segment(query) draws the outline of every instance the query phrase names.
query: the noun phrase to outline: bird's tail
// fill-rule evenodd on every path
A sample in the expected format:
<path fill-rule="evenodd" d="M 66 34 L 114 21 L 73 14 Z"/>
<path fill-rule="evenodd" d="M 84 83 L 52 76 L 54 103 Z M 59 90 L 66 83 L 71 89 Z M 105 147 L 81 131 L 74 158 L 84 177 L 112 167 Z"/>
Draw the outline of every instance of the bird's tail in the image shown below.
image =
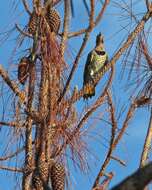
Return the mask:
<path fill-rule="evenodd" d="M 92 98 L 90 97 L 95 96 L 95 86 L 93 85 L 88 85 L 86 89 L 85 87 L 85 89 L 83 97 L 85 99 Z"/>

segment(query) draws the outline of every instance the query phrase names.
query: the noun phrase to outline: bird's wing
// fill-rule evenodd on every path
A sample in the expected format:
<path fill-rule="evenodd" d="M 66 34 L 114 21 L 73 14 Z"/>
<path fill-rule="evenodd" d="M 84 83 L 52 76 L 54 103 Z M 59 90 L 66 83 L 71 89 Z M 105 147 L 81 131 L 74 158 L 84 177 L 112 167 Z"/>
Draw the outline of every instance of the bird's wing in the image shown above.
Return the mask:
<path fill-rule="evenodd" d="M 90 83 L 91 73 L 91 69 L 92 71 L 91 66 L 93 58 L 93 51 L 92 51 L 88 54 L 87 58 L 84 70 L 84 77 L 83 75 L 84 80 L 84 84 L 88 83 L 89 81 Z"/>

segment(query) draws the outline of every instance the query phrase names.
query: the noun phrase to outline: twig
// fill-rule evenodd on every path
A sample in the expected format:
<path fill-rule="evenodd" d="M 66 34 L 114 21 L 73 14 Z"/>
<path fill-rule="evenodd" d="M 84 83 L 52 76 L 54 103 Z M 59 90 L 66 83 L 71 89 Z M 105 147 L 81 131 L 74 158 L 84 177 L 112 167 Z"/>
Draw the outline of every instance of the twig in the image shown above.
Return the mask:
<path fill-rule="evenodd" d="M 113 172 L 110 172 L 107 176 L 106 174 L 106 179 L 101 183 L 103 184 L 96 186 L 98 187 L 96 187 L 91 190 L 107 190 L 108 186 L 114 175 Z"/>
<path fill-rule="evenodd" d="M 29 37 L 29 38 L 33 38 L 34 37 L 30 34 L 24 31 L 20 28 L 18 24 L 15 24 L 16 29 L 23 35 Z"/>
<path fill-rule="evenodd" d="M 62 36 L 60 48 L 61 48 L 61 55 L 63 59 L 66 43 L 68 30 L 69 22 L 70 13 L 69 15 L 70 11 L 69 12 L 70 7 L 70 1 L 68 0 L 64 0 L 64 18 L 63 31 L 63 35 Z"/>
<path fill-rule="evenodd" d="M 0 126 L 5 126 L 16 127 L 16 122 L 5 122 L 1 121 L 0 124 Z"/>
<path fill-rule="evenodd" d="M 25 9 L 30 16 L 32 13 L 29 8 L 28 4 L 26 0 L 22 0 L 22 2 L 24 6 Z"/>
<path fill-rule="evenodd" d="M 151 69 L 152 67 L 152 57 L 149 55 L 147 46 L 145 44 L 143 40 L 141 40 L 141 44 L 143 51 L 143 53 L 148 64 Z"/>
<path fill-rule="evenodd" d="M 149 0 L 145 0 L 146 6 L 148 11 L 149 7 Z"/>
<path fill-rule="evenodd" d="M 120 163 L 121 165 L 126 166 L 126 163 L 122 160 L 119 158 L 115 156 L 112 156 L 111 154 L 111 159 L 112 159 Z"/>
<path fill-rule="evenodd" d="M 99 23 L 107 7 L 110 2 L 110 0 L 105 0 L 104 4 L 103 5 L 101 10 L 96 18 L 95 22 L 95 26 Z"/>
<path fill-rule="evenodd" d="M 3 157 L 0 157 L 0 161 L 4 161 L 12 158 L 16 156 L 20 153 L 25 150 L 25 147 L 23 147 L 19 149 L 15 152 Z"/>
<path fill-rule="evenodd" d="M 10 167 L 2 166 L 0 166 L 1 171 L 2 170 L 6 170 L 12 172 L 16 172 L 23 173 L 23 169 Z"/>
<path fill-rule="evenodd" d="M 58 4 L 61 0 L 54 0 L 52 7 L 53 6 L 54 6 Z"/>

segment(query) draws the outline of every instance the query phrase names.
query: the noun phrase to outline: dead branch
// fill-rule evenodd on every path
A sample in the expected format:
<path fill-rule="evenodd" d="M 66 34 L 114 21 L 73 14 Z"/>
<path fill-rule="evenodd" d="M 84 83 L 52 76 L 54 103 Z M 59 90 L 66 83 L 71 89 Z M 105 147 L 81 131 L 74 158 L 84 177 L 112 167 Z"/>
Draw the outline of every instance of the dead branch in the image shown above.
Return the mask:
<path fill-rule="evenodd" d="M 4 126 L 16 127 L 16 122 L 7 122 L 1 121 L 0 124 L 1 127 Z"/>
<path fill-rule="evenodd" d="M 103 184 L 96 186 L 98 187 L 96 187 L 91 190 L 107 190 L 108 186 L 114 175 L 111 171 L 106 178 L 102 183 Z"/>
<path fill-rule="evenodd" d="M 5 161 L 14 157 L 17 156 L 17 155 L 25 150 L 25 147 L 23 147 L 21 148 L 16 151 L 15 152 L 3 157 L 0 157 L 0 161 Z"/>
<path fill-rule="evenodd" d="M 141 41 L 141 45 L 143 52 L 143 53 L 148 64 L 151 69 L 152 67 L 152 59 L 150 55 L 149 54 L 148 49 L 144 41 L 142 39 Z"/>
<path fill-rule="evenodd" d="M 138 169 L 135 173 L 128 177 L 119 184 L 110 190 L 143 190 L 145 186 L 149 184 L 152 179 L 152 162 L 150 162 L 150 163 L 142 168 Z"/>
<path fill-rule="evenodd" d="M 148 128 L 146 137 L 142 153 L 141 158 L 140 165 L 141 167 L 145 166 L 148 160 L 148 156 L 150 152 L 151 148 L 152 138 L 152 110 L 151 108 L 151 113 L 149 123 L 149 127 Z"/>
<path fill-rule="evenodd" d="M 0 170 L 6 170 L 12 172 L 16 172 L 23 173 L 23 169 L 10 167 L 4 166 L 0 166 Z"/>
<path fill-rule="evenodd" d="M 148 11 L 149 9 L 149 0 L 145 0 L 146 5 L 147 9 Z"/>
<path fill-rule="evenodd" d="M 24 31 L 20 28 L 18 24 L 15 24 L 16 29 L 24 36 L 31 38 L 32 38 L 34 37 L 30 34 Z"/>
<path fill-rule="evenodd" d="M 136 100 L 136 104 L 138 108 L 139 106 L 139 108 L 143 106 L 148 105 L 151 103 L 151 98 L 144 96 L 140 97 L 140 98 Z"/>
<path fill-rule="evenodd" d="M 30 187 L 30 182 L 32 173 L 31 169 L 33 166 L 34 160 L 33 156 L 32 143 L 32 127 L 33 121 L 29 114 L 28 116 L 27 114 L 26 123 L 26 127 L 25 138 L 26 136 L 25 143 L 25 166 L 23 178 L 22 185 L 23 190 L 28 190 Z M 38 38 L 39 26 L 37 26 L 36 33 L 34 37 L 33 45 L 32 49 L 31 58 L 30 69 L 29 74 L 29 78 L 28 95 L 27 109 L 30 113 L 32 109 L 32 105 L 34 97 L 35 83 L 35 76 L 36 78 L 35 71 L 36 54 L 38 43 Z"/>
<path fill-rule="evenodd" d="M 21 103 L 25 103 L 25 93 L 24 92 L 19 90 L 19 88 L 15 82 L 10 79 L 8 74 L 4 69 L 1 64 L 0 66 L 0 74 L 3 79 L 5 82 L 10 88 L 19 98 Z"/>
<path fill-rule="evenodd" d="M 109 108 L 110 110 L 109 109 L 110 113 L 110 115 L 111 119 L 110 117 L 112 127 L 111 130 L 111 136 L 110 145 L 112 148 L 113 144 L 115 138 L 117 126 L 117 124 L 115 116 L 115 110 L 112 99 L 110 92 L 107 91 L 107 96 Z"/>
<path fill-rule="evenodd" d="M 64 20 L 63 29 L 63 33 L 60 46 L 61 50 L 61 56 L 63 59 L 66 43 L 67 37 L 69 24 L 70 12 L 70 1 L 68 0 L 64 0 Z"/>
<path fill-rule="evenodd" d="M 124 161 L 117 157 L 112 155 L 111 158 L 112 159 L 116 161 L 122 165 L 122 166 L 126 166 L 126 163 Z"/>
<path fill-rule="evenodd" d="M 30 16 L 32 13 L 29 8 L 28 4 L 26 0 L 22 0 L 22 2 L 26 11 Z"/>

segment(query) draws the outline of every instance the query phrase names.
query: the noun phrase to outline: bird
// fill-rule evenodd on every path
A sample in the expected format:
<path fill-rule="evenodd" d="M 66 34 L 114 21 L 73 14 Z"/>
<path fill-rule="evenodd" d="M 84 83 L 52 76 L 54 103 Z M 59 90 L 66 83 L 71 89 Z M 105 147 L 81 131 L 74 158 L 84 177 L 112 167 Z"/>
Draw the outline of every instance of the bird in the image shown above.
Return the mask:
<path fill-rule="evenodd" d="M 95 90 L 96 84 L 94 82 L 95 79 L 98 74 L 100 74 L 100 72 L 104 66 L 108 63 L 108 55 L 105 50 L 104 47 L 104 38 L 102 34 L 100 32 L 96 37 L 96 44 L 94 48 L 90 51 L 87 57 L 86 63 L 84 68 L 83 77 L 83 89 L 85 89 L 84 92 L 83 98 L 85 99 L 92 98 L 90 97 L 95 96 Z M 87 87 L 87 88 L 84 87 L 88 86 Z"/>
<path fill-rule="evenodd" d="M 29 75 L 29 71 L 30 61 L 29 57 L 22 57 L 19 63 L 18 68 L 18 79 L 21 84 L 24 85 Z"/>

